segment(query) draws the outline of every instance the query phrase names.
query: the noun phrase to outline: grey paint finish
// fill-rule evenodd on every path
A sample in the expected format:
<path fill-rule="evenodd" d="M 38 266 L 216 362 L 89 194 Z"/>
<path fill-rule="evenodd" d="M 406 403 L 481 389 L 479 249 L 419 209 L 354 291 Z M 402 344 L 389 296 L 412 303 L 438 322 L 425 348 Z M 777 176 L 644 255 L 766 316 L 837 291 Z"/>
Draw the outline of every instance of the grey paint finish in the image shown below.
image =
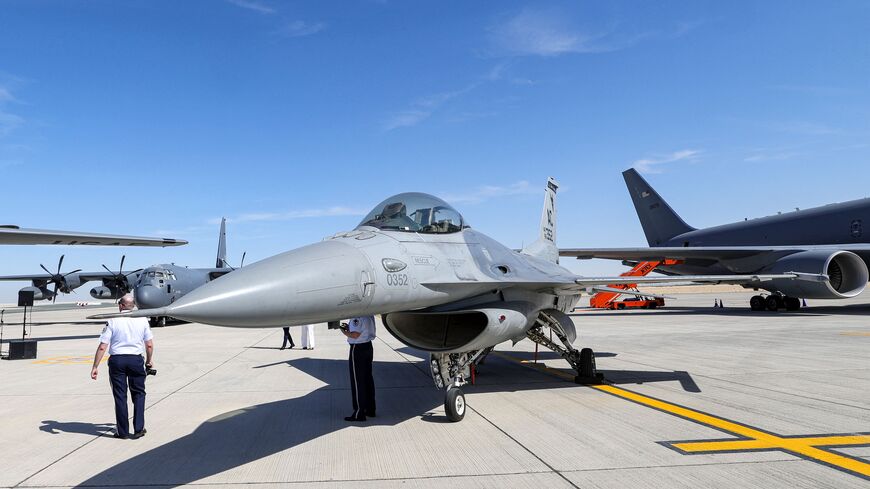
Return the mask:
<path fill-rule="evenodd" d="M 557 263 L 555 240 L 555 181 L 550 179 L 546 191 L 538 241 L 518 253 L 466 225 L 460 214 L 441 199 L 423 194 L 400 194 L 384 201 L 355 230 L 336 234 L 322 241 L 263 260 L 196 289 L 167 307 L 132 313 L 139 316 L 156 315 L 225 326 L 248 327 L 269 327 L 338 320 L 365 314 L 386 314 L 411 311 L 429 314 L 451 312 L 476 311 L 489 317 L 473 345 L 489 341 L 489 346 L 511 339 L 522 338 L 543 311 L 568 312 L 576 303 L 581 292 L 591 286 L 625 282 L 623 277 L 581 278 Z M 768 276 L 693 277 L 706 282 L 792 279 L 793 275 L 785 272 Z M 506 318 L 495 320 L 486 312 L 501 308 Z M 457 351 L 470 351 L 469 345 L 456 346 Z"/>

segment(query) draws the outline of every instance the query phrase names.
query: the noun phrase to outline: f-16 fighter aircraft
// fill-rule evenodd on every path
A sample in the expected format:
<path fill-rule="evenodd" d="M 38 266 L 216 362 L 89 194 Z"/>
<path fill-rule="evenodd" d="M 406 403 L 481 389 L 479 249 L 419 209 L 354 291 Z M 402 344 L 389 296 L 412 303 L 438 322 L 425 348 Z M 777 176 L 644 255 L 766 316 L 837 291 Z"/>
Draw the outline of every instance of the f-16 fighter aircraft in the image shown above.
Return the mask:
<path fill-rule="evenodd" d="M 595 382 L 597 377 L 592 349 L 577 350 L 573 345 L 577 335 L 572 320 L 565 314 L 575 306 L 583 289 L 606 284 L 682 281 L 743 283 L 790 279 L 824 281 L 827 276 L 790 273 L 675 278 L 625 277 L 583 278 L 559 266 L 556 242 L 556 183 L 551 177 L 547 184 L 538 240 L 518 253 L 471 228 L 461 214 L 441 199 L 422 193 L 404 193 L 388 198 L 374 208 L 353 231 L 339 233 L 323 241 L 267 258 L 198 288 L 164 309 L 134 311 L 131 316 L 168 316 L 194 322 L 233 327 L 271 327 L 333 321 L 362 315 L 381 314 L 383 324 L 404 344 L 431 353 L 431 373 L 436 386 L 446 390 L 445 409 L 450 420 L 459 421 L 465 414 L 465 397 L 460 387 L 467 383 L 471 368 L 498 344 L 528 338 L 560 354 L 576 371 L 578 381 Z M 545 330 L 550 328 L 556 340 L 552 341 Z M 115 315 L 98 315 L 95 320 Z"/>
<path fill-rule="evenodd" d="M 102 285 L 92 288 L 89 294 L 96 299 L 117 299 L 129 292 L 133 292 L 138 306 L 145 309 L 152 309 L 169 305 L 188 292 L 235 269 L 227 263 L 226 252 L 226 220 L 222 218 L 215 268 L 190 268 L 173 264 L 162 264 L 127 272 L 123 270 L 125 257 L 122 257 L 117 273 L 103 265 L 104 271 L 84 272 L 79 269 L 64 273 L 62 269 L 64 256 L 60 257 L 56 272 L 52 273 L 43 265 L 44 274 L 8 276 L 0 276 L 0 281 L 31 281 L 31 285 L 20 290 L 25 291 L 33 291 L 35 300 L 56 300 L 58 293 L 70 293 L 88 281 L 102 281 Z M 165 325 L 167 317 L 154 317 L 151 325 Z"/>
<path fill-rule="evenodd" d="M 756 273 L 767 274 L 793 271 L 828 275 L 830 280 L 816 282 L 780 280 L 743 284 L 746 288 L 763 289 L 772 293 L 767 297 L 756 295 L 750 299 L 751 310 L 797 310 L 802 306 L 799 298 L 834 299 L 855 297 L 864 290 L 870 278 L 870 233 L 863 233 L 863 222 L 870 222 L 870 199 L 862 199 L 703 229 L 696 229 L 688 225 L 649 184 L 633 168 L 622 173 L 650 247 L 646 248 L 590 248 L 560 249 L 559 254 L 580 259 L 597 258 L 624 260 L 630 265 L 643 261 L 668 261 L 677 265 L 659 266 L 655 271 L 668 275 Z"/>

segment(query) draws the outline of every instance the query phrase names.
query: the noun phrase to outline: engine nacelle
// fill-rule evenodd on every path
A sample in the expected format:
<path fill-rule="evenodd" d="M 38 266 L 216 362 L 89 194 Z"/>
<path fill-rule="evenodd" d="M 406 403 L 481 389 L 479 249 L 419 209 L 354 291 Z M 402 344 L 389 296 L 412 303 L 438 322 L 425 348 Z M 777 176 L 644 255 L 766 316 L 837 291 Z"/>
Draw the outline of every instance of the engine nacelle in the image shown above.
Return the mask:
<path fill-rule="evenodd" d="M 829 252 L 825 251 L 805 251 L 783 257 L 765 271 L 775 273 L 800 272 L 814 274 L 824 274 L 829 276 L 829 280 L 825 282 L 816 282 L 797 280 L 774 280 L 764 284 L 765 289 L 778 291 L 788 296 L 800 298 L 823 299 L 835 299 L 855 297 L 865 289 L 870 279 L 870 273 L 864 261 L 855 253 L 844 251 Z"/>
<path fill-rule="evenodd" d="M 34 295 L 34 301 L 45 300 L 50 300 L 54 296 L 53 292 L 46 288 L 42 288 L 34 286 L 21 288 L 19 292 L 25 292 L 32 291 Z"/>
<path fill-rule="evenodd" d="M 124 294 L 120 289 L 103 286 L 99 286 L 91 289 L 90 294 L 93 298 L 98 299 L 117 299 L 121 298 Z"/>
<path fill-rule="evenodd" d="M 60 285 L 59 290 L 64 293 L 71 293 L 75 289 L 81 286 L 82 282 L 81 277 L 77 274 L 73 273 L 64 277 L 63 281 Z"/>
<path fill-rule="evenodd" d="M 395 337 L 408 346 L 429 352 L 464 352 L 488 347 L 506 341 L 523 337 L 529 326 L 537 316 L 538 312 L 534 305 L 526 302 L 500 302 L 479 306 L 474 309 L 442 312 L 417 312 L 413 311 L 391 313 L 383 316 L 384 324 Z"/>

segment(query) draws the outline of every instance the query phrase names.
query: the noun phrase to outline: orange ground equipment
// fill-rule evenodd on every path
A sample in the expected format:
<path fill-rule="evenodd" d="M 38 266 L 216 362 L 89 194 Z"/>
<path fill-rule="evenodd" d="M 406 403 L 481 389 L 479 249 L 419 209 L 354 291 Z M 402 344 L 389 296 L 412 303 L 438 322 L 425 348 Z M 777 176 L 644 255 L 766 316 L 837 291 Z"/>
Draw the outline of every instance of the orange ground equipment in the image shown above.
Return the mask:
<path fill-rule="evenodd" d="M 614 284 L 608 286 L 608 289 L 617 289 L 624 290 L 626 295 L 634 296 L 621 301 L 616 300 L 623 294 L 609 291 L 598 292 L 590 298 L 590 307 L 606 309 L 647 308 L 656 308 L 664 305 L 664 299 L 646 297 L 636 289 L 637 284 Z M 641 277 L 647 275 L 656 269 L 659 265 L 675 265 L 681 262 L 677 260 L 664 260 L 662 261 L 649 261 L 641 262 L 636 265 L 630 270 L 620 275 L 623 276 L 634 276 Z"/>

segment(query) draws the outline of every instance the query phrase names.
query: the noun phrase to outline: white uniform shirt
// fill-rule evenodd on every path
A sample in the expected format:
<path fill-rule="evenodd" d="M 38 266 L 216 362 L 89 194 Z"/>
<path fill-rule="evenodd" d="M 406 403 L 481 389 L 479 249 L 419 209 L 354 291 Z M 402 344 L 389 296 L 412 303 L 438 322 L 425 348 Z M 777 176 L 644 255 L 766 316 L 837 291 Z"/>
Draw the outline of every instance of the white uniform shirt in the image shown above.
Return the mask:
<path fill-rule="evenodd" d="M 376 329 L 374 316 L 361 316 L 363 317 L 352 318 L 348 323 L 348 332 L 359 332 L 360 336 L 355 339 L 350 337 L 346 338 L 349 344 L 359 344 L 369 342 L 375 339 L 376 335 Z"/>
<path fill-rule="evenodd" d="M 109 319 L 100 337 L 100 342 L 109 344 L 108 355 L 133 354 L 141 355 L 145 353 L 145 342 L 153 338 L 147 318 L 131 318 L 124 317 Z"/>

